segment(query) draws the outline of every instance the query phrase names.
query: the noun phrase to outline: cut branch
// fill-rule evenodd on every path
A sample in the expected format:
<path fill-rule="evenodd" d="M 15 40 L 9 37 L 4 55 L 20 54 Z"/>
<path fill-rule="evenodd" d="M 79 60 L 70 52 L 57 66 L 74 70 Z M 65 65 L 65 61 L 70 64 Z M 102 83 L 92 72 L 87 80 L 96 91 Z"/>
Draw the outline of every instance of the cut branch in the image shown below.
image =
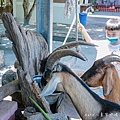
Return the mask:
<path fill-rule="evenodd" d="M 19 81 L 20 80 L 15 80 L 11 82 L 0 87 L 0 101 L 4 99 L 2 98 L 4 98 L 20 90 Z"/>
<path fill-rule="evenodd" d="M 29 98 L 30 97 L 34 99 L 46 112 L 51 113 L 50 107 L 48 103 L 45 99 L 46 98 L 41 98 L 38 96 L 40 93 L 40 89 L 38 85 L 37 83 L 35 84 L 34 85 L 33 76 L 36 75 L 41 74 L 40 67 L 41 69 L 41 65 L 40 62 L 48 56 L 48 46 L 46 41 L 41 34 L 30 32 L 32 31 L 25 31 L 21 26 L 17 20 L 13 18 L 12 14 L 8 13 L 3 13 L 2 18 L 3 23 L 5 28 L 6 28 L 6 36 L 12 41 L 13 45 L 13 50 L 15 54 L 20 66 L 18 67 L 17 72 L 20 85 L 21 92 L 23 103 L 25 107 L 30 106 L 34 106 L 34 105 Z M 39 88 L 39 90 L 37 89 Z"/>

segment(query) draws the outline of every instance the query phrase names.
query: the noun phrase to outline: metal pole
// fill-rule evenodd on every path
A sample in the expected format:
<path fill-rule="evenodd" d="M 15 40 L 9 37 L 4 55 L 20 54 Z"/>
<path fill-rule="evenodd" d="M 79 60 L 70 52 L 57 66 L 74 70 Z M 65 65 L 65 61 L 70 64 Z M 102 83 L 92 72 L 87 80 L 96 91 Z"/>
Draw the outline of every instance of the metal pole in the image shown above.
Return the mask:
<path fill-rule="evenodd" d="M 75 4 L 76 12 L 76 41 L 78 41 L 78 0 L 75 0 Z M 76 49 L 77 52 L 81 51 L 80 50 L 80 46 L 77 46 Z"/>
<path fill-rule="evenodd" d="M 76 16 L 75 16 L 70 27 L 68 32 L 64 40 L 63 45 L 65 44 L 67 40 L 72 29 L 76 19 Z"/>
<path fill-rule="evenodd" d="M 76 14 L 76 41 L 78 41 L 78 0 L 75 1 Z"/>
<path fill-rule="evenodd" d="M 39 33 L 47 40 L 49 52 L 51 53 L 52 51 L 52 38 L 53 34 L 52 36 L 53 26 L 53 0 L 37 0 L 36 3 L 36 18 L 37 32 Z"/>

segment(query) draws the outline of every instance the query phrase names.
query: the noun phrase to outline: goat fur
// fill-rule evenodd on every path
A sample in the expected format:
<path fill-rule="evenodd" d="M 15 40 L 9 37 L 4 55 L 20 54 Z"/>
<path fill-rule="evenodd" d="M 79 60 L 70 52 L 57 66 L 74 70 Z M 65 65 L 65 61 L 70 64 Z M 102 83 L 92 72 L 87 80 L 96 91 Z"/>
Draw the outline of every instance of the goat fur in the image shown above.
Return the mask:
<path fill-rule="evenodd" d="M 103 87 L 104 99 L 109 100 L 113 102 L 115 102 L 119 104 L 120 104 L 120 79 L 117 71 L 114 65 L 112 64 L 108 64 L 104 66 L 99 71 L 100 72 L 98 72 L 93 76 L 85 80 L 85 81 L 89 86 L 94 87 L 102 86 Z M 83 76 L 82 78 L 84 79 Z M 95 70 L 97 71 L 99 70 Z"/>
<path fill-rule="evenodd" d="M 68 67 L 64 65 L 59 63 L 58 65 L 61 66 L 61 70 L 59 71 L 53 72 L 49 82 L 47 84 L 43 90 L 40 95 L 42 98 L 42 96 L 46 96 L 52 94 L 55 90 L 58 83 L 61 82 L 64 88 L 65 92 L 69 94 L 79 114 L 83 120 L 119 120 L 120 116 L 120 107 L 118 104 L 105 100 L 101 98 L 90 89 L 84 81 L 75 74 Z"/>

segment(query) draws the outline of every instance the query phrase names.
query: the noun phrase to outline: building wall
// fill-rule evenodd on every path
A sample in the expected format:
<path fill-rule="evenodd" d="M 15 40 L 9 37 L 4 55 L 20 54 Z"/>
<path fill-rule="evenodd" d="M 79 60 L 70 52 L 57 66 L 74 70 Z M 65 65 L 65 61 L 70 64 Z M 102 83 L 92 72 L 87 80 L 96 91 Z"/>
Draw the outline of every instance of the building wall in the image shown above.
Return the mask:
<path fill-rule="evenodd" d="M 113 6 L 117 6 L 115 7 L 120 6 L 120 0 L 97 0 L 98 5 Z"/>
<path fill-rule="evenodd" d="M 70 18 L 65 18 L 64 15 L 64 9 L 65 5 L 64 1 L 66 0 L 54 0 L 53 7 L 53 22 L 56 23 L 60 23 L 71 24 L 74 18 L 75 12 L 75 10 L 72 11 Z M 13 13 L 14 17 L 17 17 L 20 22 L 23 22 L 24 18 L 23 9 L 22 4 L 23 0 L 13 0 Z M 30 20 L 30 23 L 36 23 L 36 7 L 35 9 Z M 30 9 L 33 3 L 33 0 L 29 0 L 30 2 Z M 60 1 L 61 1 L 64 3 L 56 3 Z M 78 7 L 78 11 L 80 11 L 80 7 Z"/>
<path fill-rule="evenodd" d="M 64 14 L 64 10 L 65 4 L 63 3 L 54 3 L 53 6 L 53 22 L 56 23 L 60 23 L 71 24 L 74 18 L 75 12 L 74 8 L 69 18 L 65 17 Z"/>

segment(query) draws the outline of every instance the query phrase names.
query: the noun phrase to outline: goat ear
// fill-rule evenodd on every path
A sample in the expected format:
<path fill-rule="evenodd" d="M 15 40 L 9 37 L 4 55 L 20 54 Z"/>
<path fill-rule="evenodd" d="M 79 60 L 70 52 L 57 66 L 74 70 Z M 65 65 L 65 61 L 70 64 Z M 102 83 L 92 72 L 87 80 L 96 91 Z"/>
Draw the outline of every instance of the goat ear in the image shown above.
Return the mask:
<path fill-rule="evenodd" d="M 113 74 L 111 69 L 107 69 L 104 76 L 102 83 L 103 88 L 103 92 L 104 96 L 108 96 L 111 92 L 113 88 L 114 81 L 112 75 Z"/>

